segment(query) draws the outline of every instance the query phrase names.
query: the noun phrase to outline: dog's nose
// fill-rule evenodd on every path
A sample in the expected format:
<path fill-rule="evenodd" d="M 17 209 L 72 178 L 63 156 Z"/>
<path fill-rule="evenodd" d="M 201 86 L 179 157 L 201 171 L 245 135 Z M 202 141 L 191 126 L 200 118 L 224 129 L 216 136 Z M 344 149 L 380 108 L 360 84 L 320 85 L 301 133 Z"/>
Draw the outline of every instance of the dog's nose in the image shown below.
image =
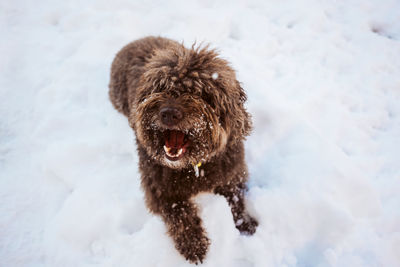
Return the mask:
<path fill-rule="evenodd" d="M 160 114 L 161 122 L 168 126 L 173 126 L 180 122 L 182 120 L 183 116 L 183 114 L 181 110 L 175 107 L 165 107 L 160 110 Z"/>

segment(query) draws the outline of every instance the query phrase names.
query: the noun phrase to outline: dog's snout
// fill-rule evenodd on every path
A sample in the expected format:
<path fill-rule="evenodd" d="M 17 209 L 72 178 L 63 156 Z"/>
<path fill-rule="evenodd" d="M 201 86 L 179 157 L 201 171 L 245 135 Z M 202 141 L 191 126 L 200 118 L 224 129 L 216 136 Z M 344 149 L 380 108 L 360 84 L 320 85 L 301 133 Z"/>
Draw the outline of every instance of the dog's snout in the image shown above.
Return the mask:
<path fill-rule="evenodd" d="M 169 126 L 173 126 L 180 122 L 182 120 L 183 116 L 183 114 L 181 110 L 175 107 L 165 107 L 160 110 L 160 114 L 161 122 Z"/>

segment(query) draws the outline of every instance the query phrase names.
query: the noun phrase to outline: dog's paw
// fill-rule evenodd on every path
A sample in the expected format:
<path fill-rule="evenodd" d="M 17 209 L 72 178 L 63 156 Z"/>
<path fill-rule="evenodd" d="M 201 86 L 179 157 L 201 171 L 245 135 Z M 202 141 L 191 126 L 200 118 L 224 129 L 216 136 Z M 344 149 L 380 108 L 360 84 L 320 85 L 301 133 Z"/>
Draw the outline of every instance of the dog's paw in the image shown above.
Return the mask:
<path fill-rule="evenodd" d="M 176 247 L 179 252 L 189 261 L 196 264 L 202 263 L 205 257 L 209 247 L 210 243 L 209 239 L 205 235 L 201 228 L 199 232 L 199 229 L 187 229 L 186 231 L 182 232 L 180 236 L 176 240 Z"/>
<path fill-rule="evenodd" d="M 258 224 L 257 220 L 250 216 L 249 215 L 245 215 L 240 219 L 235 222 L 236 226 L 236 227 L 240 232 L 241 234 L 248 235 L 253 235 L 256 231 Z"/>

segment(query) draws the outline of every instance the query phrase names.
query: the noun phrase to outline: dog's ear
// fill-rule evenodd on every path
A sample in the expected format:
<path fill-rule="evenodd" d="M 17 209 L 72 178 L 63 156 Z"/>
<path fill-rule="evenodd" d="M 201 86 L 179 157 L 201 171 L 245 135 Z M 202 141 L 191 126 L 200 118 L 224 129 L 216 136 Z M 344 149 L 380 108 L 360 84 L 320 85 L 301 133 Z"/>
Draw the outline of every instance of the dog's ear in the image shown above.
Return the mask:
<path fill-rule="evenodd" d="M 240 141 L 245 139 L 245 137 L 249 135 L 252 129 L 252 124 L 251 115 L 247 111 L 244 104 L 247 99 L 246 93 L 245 92 L 238 81 L 234 81 L 232 89 L 227 92 L 232 94 L 228 95 L 229 99 L 229 102 L 227 110 L 227 114 L 225 114 L 225 121 L 226 127 L 231 136 L 231 140 L 234 142 Z"/>
<path fill-rule="evenodd" d="M 247 111 L 244 105 L 247 99 L 247 96 L 245 92 L 238 81 L 236 81 L 235 84 L 239 93 L 239 98 L 237 102 L 238 108 L 237 107 L 238 113 L 238 117 L 236 121 L 236 129 L 240 130 L 240 134 L 244 137 L 250 135 L 250 133 L 252 129 L 252 121 L 251 116 Z"/>

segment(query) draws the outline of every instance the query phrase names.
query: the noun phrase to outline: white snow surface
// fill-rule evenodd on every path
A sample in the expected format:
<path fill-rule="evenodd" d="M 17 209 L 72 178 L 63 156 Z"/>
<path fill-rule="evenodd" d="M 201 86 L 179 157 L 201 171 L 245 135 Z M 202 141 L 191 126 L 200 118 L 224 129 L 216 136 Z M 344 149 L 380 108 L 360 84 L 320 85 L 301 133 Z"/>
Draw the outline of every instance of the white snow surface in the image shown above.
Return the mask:
<path fill-rule="evenodd" d="M 253 114 L 254 132 L 246 141 L 246 156 L 250 173 L 248 206 L 260 224 L 254 236 L 241 236 L 234 225 L 228 205 L 222 197 L 204 193 L 196 198 L 204 224 L 212 243 L 203 266 L 251 267 L 278 266 L 400 266 L 400 1 L 390 0 L 375 1 L 361 0 L 335 1 L 321 0 L 169 1 L 90 0 L 86 1 L 5 1 L 0 2 L 0 102 L 0 266 L 191 266 L 175 249 L 160 218 L 149 214 L 143 201 L 133 132 L 126 119 L 113 108 L 108 98 L 110 64 L 117 51 L 132 40 L 149 35 L 159 35 L 177 40 L 187 45 L 208 43 L 231 63 L 248 95 L 247 108 Z"/>

